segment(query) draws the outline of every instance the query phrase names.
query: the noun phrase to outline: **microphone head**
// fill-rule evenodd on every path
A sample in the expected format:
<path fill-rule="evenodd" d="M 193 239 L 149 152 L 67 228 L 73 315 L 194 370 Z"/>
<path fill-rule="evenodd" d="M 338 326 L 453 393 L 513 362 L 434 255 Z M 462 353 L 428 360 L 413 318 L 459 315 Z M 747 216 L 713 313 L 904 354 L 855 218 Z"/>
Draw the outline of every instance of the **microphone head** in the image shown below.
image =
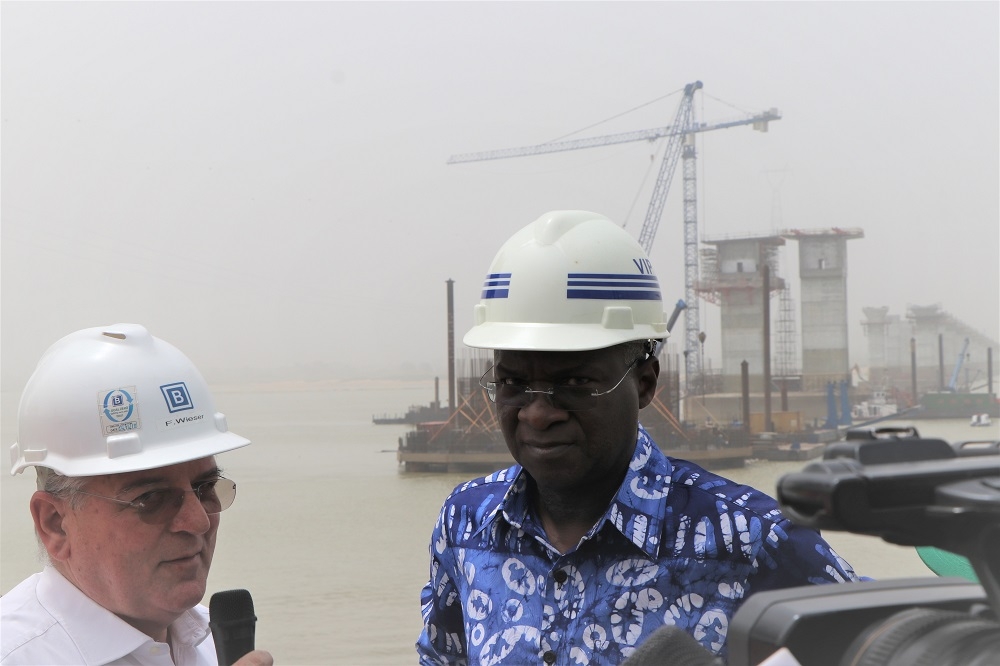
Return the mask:
<path fill-rule="evenodd" d="M 234 620 L 255 618 L 253 603 L 250 593 L 244 589 L 231 590 L 218 592 L 212 595 L 209 606 L 210 618 L 214 620 Z"/>
<path fill-rule="evenodd" d="M 254 649 L 256 618 L 250 593 L 243 589 L 216 592 L 210 600 L 209 611 L 209 622 L 220 666 L 230 666 L 243 656 Z"/>

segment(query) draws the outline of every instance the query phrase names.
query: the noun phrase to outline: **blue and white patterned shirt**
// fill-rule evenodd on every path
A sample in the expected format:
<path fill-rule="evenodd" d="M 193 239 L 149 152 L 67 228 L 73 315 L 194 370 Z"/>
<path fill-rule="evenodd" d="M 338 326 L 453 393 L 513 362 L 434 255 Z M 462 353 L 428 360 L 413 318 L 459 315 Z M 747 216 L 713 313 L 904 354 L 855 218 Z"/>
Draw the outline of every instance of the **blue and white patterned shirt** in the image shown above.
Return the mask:
<path fill-rule="evenodd" d="M 860 580 L 856 574 L 815 531 L 794 525 L 781 515 L 776 500 L 753 488 L 735 483 L 684 460 L 667 458 L 640 426 L 636 450 L 622 484 L 604 515 L 574 549 L 562 555 L 547 542 L 544 530 L 528 502 L 526 473 L 517 465 L 458 486 L 445 501 L 432 536 L 430 578 L 421 595 L 424 627 L 416 645 L 422 665 L 619 664 L 659 627 L 673 624 L 686 630 L 706 648 L 725 657 L 727 627 L 732 616 L 748 595 L 760 591 L 809 584 Z"/>

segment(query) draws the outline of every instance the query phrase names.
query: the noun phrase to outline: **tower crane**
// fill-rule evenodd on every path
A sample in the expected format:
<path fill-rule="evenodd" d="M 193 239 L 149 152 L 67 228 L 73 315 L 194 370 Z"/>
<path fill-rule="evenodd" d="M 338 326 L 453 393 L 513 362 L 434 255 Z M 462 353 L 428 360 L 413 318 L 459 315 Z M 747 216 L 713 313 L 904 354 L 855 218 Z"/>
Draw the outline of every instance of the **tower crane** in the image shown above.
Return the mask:
<path fill-rule="evenodd" d="M 965 355 L 968 349 L 970 342 L 969 338 L 965 338 L 961 350 L 958 354 L 954 368 L 949 381 L 944 390 L 950 392 L 955 392 L 957 389 L 957 381 L 962 366 L 965 359 Z"/>
<path fill-rule="evenodd" d="M 695 133 L 751 124 L 755 130 L 766 132 L 770 121 L 778 120 L 782 117 L 776 108 L 744 118 L 708 124 L 696 122 L 693 106 L 694 93 L 704 87 L 700 80 L 686 85 L 672 124 L 664 127 L 572 140 L 550 142 L 531 146 L 453 155 L 446 162 L 450 164 L 528 156 L 646 140 L 652 142 L 663 137 L 669 138 L 638 241 L 648 255 L 651 250 L 679 156 L 683 156 L 684 222 L 684 235 L 685 327 L 684 348 L 686 383 L 700 375 L 699 332 L 699 310 L 696 289 L 699 274 L 696 199 L 696 166 Z"/>

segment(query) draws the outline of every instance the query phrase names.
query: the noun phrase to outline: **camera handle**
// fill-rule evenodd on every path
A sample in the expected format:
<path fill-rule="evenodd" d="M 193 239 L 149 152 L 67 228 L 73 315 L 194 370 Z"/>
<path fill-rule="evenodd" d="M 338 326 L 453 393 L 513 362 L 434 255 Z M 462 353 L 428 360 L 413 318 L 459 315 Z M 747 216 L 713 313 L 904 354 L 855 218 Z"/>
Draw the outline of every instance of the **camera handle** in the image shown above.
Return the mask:
<path fill-rule="evenodd" d="M 969 559 L 993 609 L 1000 609 L 1000 461 L 994 454 L 899 463 L 865 465 L 852 458 L 837 458 L 809 464 L 802 472 L 787 474 L 778 481 L 778 499 L 782 511 L 792 522 L 819 530 L 826 529 L 878 536 L 890 543 L 913 546 L 932 546 L 965 556 Z"/>
<path fill-rule="evenodd" d="M 950 542 L 940 547 L 968 558 L 988 598 L 992 608 L 1000 610 L 1000 476 L 953 483 L 938 487 L 936 493 L 937 503 L 928 509 L 929 516 L 942 518 L 944 522 L 967 524 L 971 522 L 970 529 L 962 535 L 954 530 L 947 530 Z"/>

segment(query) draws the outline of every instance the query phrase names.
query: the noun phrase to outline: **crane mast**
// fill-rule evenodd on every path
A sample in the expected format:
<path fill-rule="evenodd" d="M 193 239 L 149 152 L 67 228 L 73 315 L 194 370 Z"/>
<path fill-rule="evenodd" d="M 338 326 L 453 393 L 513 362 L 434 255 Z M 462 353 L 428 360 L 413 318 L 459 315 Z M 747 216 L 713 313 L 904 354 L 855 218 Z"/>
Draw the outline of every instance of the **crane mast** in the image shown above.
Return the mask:
<path fill-rule="evenodd" d="M 653 141 L 666 136 L 668 140 L 645 219 L 637 240 L 646 253 L 650 254 L 679 157 L 683 162 L 683 229 L 685 325 L 684 345 L 685 381 L 688 386 L 701 372 L 701 361 L 699 333 L 700 319 L 696 289 L 699 276 L 698 253 L 696 162 L 695 133 L 750 124 L 755 130 L 767 132 L 769 121 L 781 119 L 781 114 L 774 108 L 749 117 L 709 124 L 696 122 L 693 103 L 694 93 L 704 87 L 700 80 L 686 85 L 673 122 L 670 126 L 567 141 L 557 141 L 523 147 L 453 155 L 446 162 L 450 164 L 528 156 L 646 140 Z"/>
<path fill-rule="evenodd" d="M 685 383 L 689 388 L 691 379 L 702 375 L 701 360 L 703 355 L 698 353 L 699 343 L 700 311 L 696 288 L 699 275 L 698 256 L 696 180 L 694 133 L 687 131 L 694 126 L 693 96 L 703 85 L 700 80 L 685 86 L 684 93 L 672 126 L 678 130 L 670 135 L 643 225 L 638 238 L 639 245 L 650 255 L 653 242 L 657 231 L 679 156 L 683 153 L 683 195 L 684 299 L 687 305 L 685 312 L 684 343 Z"/>
<path fill-rule="evenodd" d="M 687 129 L 693 125 L 693 96 L 695 91 L 702 88 L 702 82 L 699 81 L 685 85 L 684 93 L 672 126 L 678 130 L 671 133 L 651 198 L 643 226 L 638 237 L 639 245 L 649 254 L 653 243 L 681 150 L 688 134 Z M 689 294 L 684 295 L 690 311 L 693 304 Z"/>

